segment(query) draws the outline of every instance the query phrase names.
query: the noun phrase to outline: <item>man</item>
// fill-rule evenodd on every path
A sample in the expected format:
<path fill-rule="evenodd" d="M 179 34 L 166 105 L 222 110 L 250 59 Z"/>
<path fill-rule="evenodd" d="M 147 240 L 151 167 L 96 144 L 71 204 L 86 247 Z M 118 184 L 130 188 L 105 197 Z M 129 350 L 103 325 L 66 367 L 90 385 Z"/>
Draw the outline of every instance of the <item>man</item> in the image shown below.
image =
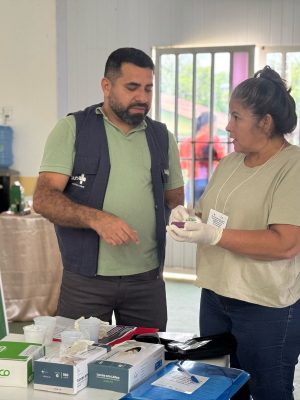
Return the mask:
<path fill-rule="evenodd" d="M 106 63 L 104 77 L 101 82 L 104 98 L 104 102 L 68 116 L 58 123 L 48 138 L 33 201 L 33 208 L 55 224 L 64 267 L 58 310 L 59 315 L 72 318 L 95 316 L 110 322 L 114 311 L 117 325 L 154 327 L 165 330 L 167 318 L 165 287 L 162 275 L 165 247 L 166 209 L 171 209 L 183 203 L 183 182 L 176 142 L 164 125 L 152 120 L 146 116 L 151 106 L 154 69 L 154 65 L 150 57 L 140 50 L 132 48 L 121 48 L 111 54 Z"/>
<path fill-rule="evenodd" d="M 204 112 L 199 115 L 196 121 L 196 133 L 194 141 L 195 145 L 194 150 L 195 156 L 194 197 L 197 202 L 203 193 L 208 182 L 209 174 L 209 153 L 211 144 L 210 135 L 210 112 Z M 192 170 L 192 142 L 191 137 L 183 141 L 180 146 L 181 168 L 186 172 L 188 180 L 185 186 L 185 198 L 186 204 L 192 203 L 191 192 L 191 180 L 193 179 Z M 218 162 L 225 154 L 225 150 L 224 145 L 218 136 L 214 135 L 212 147 L 212 152 L 213 170 L 217 166 Z"/>

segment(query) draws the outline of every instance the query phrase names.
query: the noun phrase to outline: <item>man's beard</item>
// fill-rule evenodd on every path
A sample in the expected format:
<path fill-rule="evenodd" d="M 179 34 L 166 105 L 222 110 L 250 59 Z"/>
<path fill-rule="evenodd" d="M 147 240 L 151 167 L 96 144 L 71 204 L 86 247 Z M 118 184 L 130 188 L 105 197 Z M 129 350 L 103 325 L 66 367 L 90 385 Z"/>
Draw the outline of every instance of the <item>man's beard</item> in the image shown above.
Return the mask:
<path fill-rule="evenodd" d="M 122 106 L 111 98 L 110 99 L 110 107 L 115 114 L 124 122 L 129 125 L 135 127 L 139 125 L 142 122 L 149 111 L 149 108 L 147 104 L 143 103 L 134 103 L 127 107 L 126 108 Z M 132 114 L 130 113 L 130 109 L 135 107 L 142 107 L 145 109 L 144 113 L 138 113 Z"/>

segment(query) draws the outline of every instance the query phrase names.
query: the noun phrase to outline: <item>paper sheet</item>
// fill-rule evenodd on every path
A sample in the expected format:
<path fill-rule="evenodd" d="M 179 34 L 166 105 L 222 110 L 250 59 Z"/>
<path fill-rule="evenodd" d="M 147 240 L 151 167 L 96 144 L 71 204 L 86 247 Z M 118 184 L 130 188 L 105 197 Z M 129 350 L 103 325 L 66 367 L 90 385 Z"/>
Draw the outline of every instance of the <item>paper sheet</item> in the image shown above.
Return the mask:
<path fill-rule="evenodd" d="M 175 371 L 173 370 L 168 373 L 152 383 L 152 385 L 170 389 L 184 393 L 188 394 L 192 393 L 204 384 L 209 378 L 197 375 L 193 375 L 198 379 L 199 383 L 196 383 L 191 380 L 192 379 L 179 371 Z"/>

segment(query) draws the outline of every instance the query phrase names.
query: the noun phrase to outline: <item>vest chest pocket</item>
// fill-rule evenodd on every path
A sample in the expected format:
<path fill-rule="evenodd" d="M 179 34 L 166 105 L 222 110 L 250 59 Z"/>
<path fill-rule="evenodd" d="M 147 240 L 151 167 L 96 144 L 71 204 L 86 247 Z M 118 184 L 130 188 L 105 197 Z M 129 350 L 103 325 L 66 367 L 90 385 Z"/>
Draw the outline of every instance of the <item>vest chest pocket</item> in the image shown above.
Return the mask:
<path fill-rule="evenodd" d="M 99 158 L 94 158 L 82 157 L 77 155 L 75 163 L 73 169 L 72 174 L 69 179 L 69 181 L 65 190 L 65 194 L 73 200 L 84 204 L 88 201 L 94 182 L 99 166 Z"/>

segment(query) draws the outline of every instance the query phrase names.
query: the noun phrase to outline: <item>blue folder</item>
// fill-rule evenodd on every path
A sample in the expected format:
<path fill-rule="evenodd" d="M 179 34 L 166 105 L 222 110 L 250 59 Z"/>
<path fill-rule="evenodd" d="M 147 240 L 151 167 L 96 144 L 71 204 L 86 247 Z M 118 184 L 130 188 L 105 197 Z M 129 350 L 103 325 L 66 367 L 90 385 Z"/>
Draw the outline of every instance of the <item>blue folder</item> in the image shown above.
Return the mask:
<path fill-rule="evenodd" d="M 191 374 L 210 378 L 206 382 L 192 393 L 190 394 L 181 392 L 168 388 L 151 385 L 153 382 L 170 372 L 174 371 L 178 371 L 178 366 L 176 362 L 172 362 L 166 365 L 164 368 L 157 372 L 122 398 L 122 399 L 133 400 L 183 400 L 187 399 L 192 400 L 200 399 L 207 400 L 228 400 L 249 380 L 250 376 L 248 373 L 242 370 L 206 364 L 199 361 L 186 361 L 181 365 Z"/>

